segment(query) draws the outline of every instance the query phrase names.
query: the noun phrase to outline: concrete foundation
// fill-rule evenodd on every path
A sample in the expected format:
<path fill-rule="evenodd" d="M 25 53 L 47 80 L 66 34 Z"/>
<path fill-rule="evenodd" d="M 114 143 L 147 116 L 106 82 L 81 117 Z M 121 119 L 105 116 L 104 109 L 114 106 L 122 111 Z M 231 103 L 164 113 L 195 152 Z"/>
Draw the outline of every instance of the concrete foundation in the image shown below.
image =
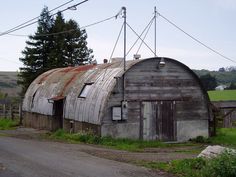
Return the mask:
<path fill-rule="evenodd" d="M 114 138 L 126 138 L 135 139 L 139 139 L 140 135 L 140 124 L 138 123 L 129 123 L 125 122 L 123 123 L 105 124 L 102 125 L 101 130 L 101 136 L 110 136 Z"/>
<path fill-rule="evenodd" d="M 208 120 L 187 120 L 189 121 L 183 120 L 185 121 L 177 121 L 177 141 L 182 142 L 187 141 L 191 138 L 196 138 L 198 136 L 209 137 L 208 122 Z"/>

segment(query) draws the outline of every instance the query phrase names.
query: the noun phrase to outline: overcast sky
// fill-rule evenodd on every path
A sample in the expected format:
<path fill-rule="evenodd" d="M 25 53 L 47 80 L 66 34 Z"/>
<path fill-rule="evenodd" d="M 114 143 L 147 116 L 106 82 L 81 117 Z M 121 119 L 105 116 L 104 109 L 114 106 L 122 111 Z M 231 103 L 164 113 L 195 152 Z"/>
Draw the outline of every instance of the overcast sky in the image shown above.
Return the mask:
<path fill-rule="evenodd" d="M 76 11 L 67 10 L 63 13 L 66 20 L 71 18 L 77 21 L 81 27 L 105 19 L 114 15 L 124 6 L 127 8 L 127 22 L 136 32 L 140 34 L 150 21 L 154 14 L 154 5 L 159 13 L 177 25 L 182 29 L 208 46 L 227 57 L 236 61 L 236 0 L 142 0 L 91 0 L 79 6 Z M 188 36 L 171 25 L 165 20 L 159 16 L 157 19 L 157 55 L 176 59 L 193 69 L 202 69 L 217 70 L 221 67 L 235 66 L 236 64 L 218 55 L 194 41 Z M 3 32 L 24 22 L 39 15 L 43 7 L 47 6 L 52 9 L 70 0 L 39 0 L 35 1 L 25 0 L 18 1 L 14 0 L 3 1 L 0 7 L 1 20 L 0 18 L 0 32 Z M 95 58 L 100 64 L 104 58 L 109 58 L 111 54 L 122 24 L 124 19 L 120 18 L 114 18 L 98 25 L 92 26 L 86 29 L 88 36 L 88 46 L 93 49 Z M 25 41 L 29 38 L 8 35 L 0 36 L 0 71 L 17 71 L 22 65 L 19 59 L 21 52 L 26 46 Z M 34 34 L 37 24 L 28 27 L 15 32 L 11 34 L 27 35 Z M 127 52 L 137 38 L 137 36 L 127 27 Z M 154 24 L 147 35 L 145 42 L 154 50 Z M 143 58 L 153 57 L 153 53 L 143 44 L 139 52 Z M 123 57 L 122 36 L 115 51 L 113 57 Z M 130 53 L 127 58 L 132 59 L 139 46 L 138 44 Z M 61 10 L 76 3 L 81 2 L 80 0 L 76 0 L 59 9 Z"/>

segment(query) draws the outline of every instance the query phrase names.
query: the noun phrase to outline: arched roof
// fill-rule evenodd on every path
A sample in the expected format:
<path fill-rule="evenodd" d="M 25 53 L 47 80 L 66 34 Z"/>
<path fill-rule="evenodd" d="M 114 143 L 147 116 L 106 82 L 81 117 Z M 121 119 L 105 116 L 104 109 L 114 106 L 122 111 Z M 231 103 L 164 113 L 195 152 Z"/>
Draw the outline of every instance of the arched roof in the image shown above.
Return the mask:
<path fill-rule="evenodd" d="M 46 115 L 53 115 L 53 104 L 50 102 L 58 100 L 64 99 L 64 117 L 84 122 L 87 122 L 95 124 L 100 124 L 100 113 L 103 112 L 105 104 L 116 83 L 115 77 L 121 77 L 124 73 L 123 66 L 123 62 L 117 62 L 95 65 L 86 65 L 82 66 L 53 69 L 44 73 L 39 76 L 32 82 L 27 91 L 23 103 L 23 110 L 29 112 L 33 112 Z M 187 71 L 191 73 L 198 82 L 203 90 L 205 92 L 199 79 L 196 74 L 185 65 L 175 60 L 168 58 L 163 58 L 168 61 L 173 62 L 182 67 Z M 126 73 L 133 66 L 141 62 L 144 62 L 151 59 L 157 59 L 155 58 L 151 58 L 147 59 L 126 61 Z M 86 98 L 80 96 L 81 92 L 86 92 Z M 85 88 L 87 84 L 89 88 Z M 158 61 L 161 59 L 157 57 Z"/>

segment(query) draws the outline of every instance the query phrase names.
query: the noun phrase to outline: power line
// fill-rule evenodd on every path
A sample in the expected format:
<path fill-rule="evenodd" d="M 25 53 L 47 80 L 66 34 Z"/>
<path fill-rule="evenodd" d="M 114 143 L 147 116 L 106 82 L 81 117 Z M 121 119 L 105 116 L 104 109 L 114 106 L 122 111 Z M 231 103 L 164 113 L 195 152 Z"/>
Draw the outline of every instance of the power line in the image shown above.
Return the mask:
<path fill-rule="evenodd" d="M 15 61 L 4 58 L 0 57 L 0 60 L 4 60 L 10 62 L 17 64 L 22 64 L 19 62 Z"/>
<path fill-rule="evenodd" d="M 117 15 L 115 15 L 104 19 L 90 24 L 80 27 L 80 29 L 84 29 L 92 26 L 97 25 L 101 23 L 105 22 L 114 18 L 117 18 Z M 58 35 L 66 33 L 68 33 L 78 30 L 76 29 L 71 29 L 69 30 L 63 31 L 54 33 L 44 34 L 34 35 L 37 37 L 49 36 L 54 35 Z M 26 37 L 30 35 L 20 34 L 7 34 L 11 36 Z"/>
<path fill-rule="evenodd" d="M 2 35 L 11 31 L 17 28 L 26 24 L 39 18 L 41 16 L 37 16 L 37 17 L 31 19 L 25 22 L 18 25 L 17 26 L 10 29 L 6 31 L 1 33 L 0 36 L 2 36 Z M 71 0 L 57 7 L 52 9 L 52 10 L 49 11 L 49 13 L 55 10 L 68 4 L 73 1 L 75 0 Z"/>
<path fill-rule="evenodd" d="M 38 20 L 30 23 L 25 23 L 25 25 L 20 25 L 22 26 L 17 25 L 20 27 L 15 28 L 17 27 L 13 28 L 15 29 L 9 30 L 0 34 L 0 36 L 1 36 L 14 32 L 26 27 L 27 27 L 34 24 L 38 22 Z M 51 15 L 49 16 L 51 17 L 59 13 L 59 12 L 61 13 L 65 11 L 76 7 L 77 6 L 82 4 L 88 1 L 89 0 L 85 0 L 81 2 L 66 8 L 60 11 L 58 11 L 58 12 Z M 31 21 L 33 21 L 32 19 Z"/>
<path fill-rule="evenodd" d="M 140 36 L 141 35 L 136 34 L 138 33 L 136 32 L 135 31 L 127 22 L 127 25 L 134 33 L 146 46 L 154 55 L 155 53 L 146 43 Z"/>
<path fill-rule="evenodd" d="M 227 60 L 232 61 L 230 62 L 236 63 L 236 61 L 224 55 L 212 48 L 202 42 L 198 39 L 194 37 L 175 24 L 175 23 L 171 21 L 161 14 L 159 12 L 158 15 L 168 22 L 168 23 L 172 25 L 179 30 L 192 39 L 206 48 L 210 50 L 216 54 L 222 57 Z"/>
<path fill-rule="evenodd" d="M 152 23 L 154 19 L 153 17 L 148 24 L 144 29 L 140 35 L 140 37 L 141 37 L 148 27 L 151 26 Z M 139 38 L 136 39 L 136 40 L 130 48 L 126 54 L 127 56 L 136 44 L 138 42 Z"/>

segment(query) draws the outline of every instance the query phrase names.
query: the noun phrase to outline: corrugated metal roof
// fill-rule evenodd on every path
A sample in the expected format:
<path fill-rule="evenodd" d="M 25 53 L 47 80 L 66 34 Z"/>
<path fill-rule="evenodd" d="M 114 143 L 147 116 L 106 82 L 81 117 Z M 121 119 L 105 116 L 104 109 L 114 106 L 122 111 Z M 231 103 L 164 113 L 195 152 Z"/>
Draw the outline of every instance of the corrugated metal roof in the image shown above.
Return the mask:
<path fill-rule="evenodd" d="M 109 63 L 97 65 L 89 65 L 74 67 L 60 68 L 51 70 L 44 73 L 36 78 L 29 87 L 25 95 L 23 106 L 23 110 L 29 112 L 34 112 L 47 115 L 52 115 L 53 104 L 49 100 L 56 100 L 64 98 L 65 103 L 64 106 L 64 117 L 67 118 L 76 120 L 83 121 L 95 124 L 100 124 L 101 112 L 103 112 L 104 106 L 106 101 L 114 86 L 116 81 L 113 77 L 118 77 L 123 75 L 123 62 L 115 62 L 113 63 Z M 78 97 L 81 91 L 86 83 L 93 83 L 86 98 L 82 98 Z M 138 60 L 134 60 L 126 62 L 127 68 L 128 69 L 133 65 L 140 61 Z"/>

